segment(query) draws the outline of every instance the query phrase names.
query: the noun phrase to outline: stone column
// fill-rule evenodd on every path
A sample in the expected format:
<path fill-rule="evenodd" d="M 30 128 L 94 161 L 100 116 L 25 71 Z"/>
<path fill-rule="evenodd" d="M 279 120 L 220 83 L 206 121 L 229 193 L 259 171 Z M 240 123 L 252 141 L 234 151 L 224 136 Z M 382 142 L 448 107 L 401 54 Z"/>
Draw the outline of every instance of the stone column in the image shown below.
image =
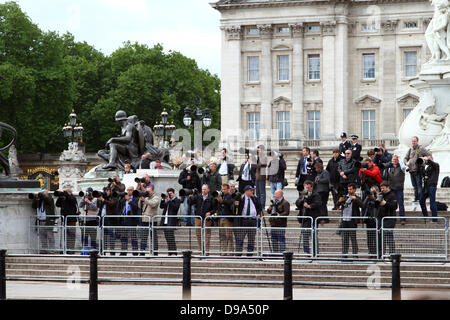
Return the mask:
<path fill-rule="evenodd" d="M 258 25 L 258 30 L 259 28 L 262 43 L 261 62 L 261 122 L 260 126 L 261 132 L 261 140 L 266 141 L 269 137 L 270 139 L 273 125 L 272 112 L 273 93 L 272 52 L 271 54 L 273 29 L 272 25 L 268 24 L 269 25 Z"/>
<path fill-rule="evenodd" d="M 378 74 L 377 81 L 380 81 L 383 94 L 383 101 L 381 102 L 380 109 L 376 110 L 378 114 L 377 119 L 377 138 L 386 139 L 396 139 L 396 122 L 395 120 L 398 116 L 396 98 L 397 94 L 396 90 L 397 86 L 397 73 L 401 71 L 396 70 L 396 52 L 397 48 L 396 41 L 396 32 L 398 20 L 387 20 L 381 22 L 381 26 L 383 34 L 383 44 L 380 50 L 380 56 L 378 60 L 382 65 L 382 79 Z"/>
<path fill-rule="evenodd" d="M 336 132 L 335 123 L 336 112 L 335 108 L 336 96 L 336 76 L 335 67 L 337 63 L 336 59 L 335 38 L 336 21 L 328 21 L 326 22 L 322 22 L 321 25 L 323 39 L 323 74 L 322 78 L 323 86 L 323 105 L 321 133 L 321 138 L 326 145 L 336 142 L 336 136 L 338 133 Z"/>
<path fill-rule="evenodd" d="M 348 27 L 346 18 L 342 18 L 337 21 L 335 64 L 336 68 L 335 73 L 335 126 L 334 131 L 335 137 L 337 140 L 341 132 L 348 132 L 349 121 L 348 110 L 348 95 L 349 97 L 348 88 Z"/>
<path fill-rule="evenodd" d="M 241 118 L 242 70 L 241 45 L 242 33 L 241 26 L 227 26 L 222 28 L 222 81 L 221 88 L 222 92 L 221 97 L 221 108 L 227 112 L 221 112 L 222 141 L 233 141 L 232 137 L 238 137 L 242 134 L 240 132 Z"/>
<path fill-rule="evenodd" d="M 299 23 L 297 24 L 290 24 L 289 27 L 290 27 L 293 39 L 293 55 L 292 88 L 292 139 L 295 140 L 300 141 L 305 139 L 303 102 L 304 98 L 304 67 L 303 50 L 304 28 L 303 23 Z M 302 142 L 298 142 L 299 145 Z"/>

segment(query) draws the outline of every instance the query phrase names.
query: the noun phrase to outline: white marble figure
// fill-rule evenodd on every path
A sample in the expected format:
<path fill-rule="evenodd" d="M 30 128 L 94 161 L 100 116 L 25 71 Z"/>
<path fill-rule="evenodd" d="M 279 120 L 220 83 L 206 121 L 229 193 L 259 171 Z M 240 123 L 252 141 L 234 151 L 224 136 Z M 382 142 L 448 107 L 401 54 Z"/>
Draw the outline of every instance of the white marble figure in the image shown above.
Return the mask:
<path fill-rule="evenodd" d="M 86 161 L 86 157 L 82 151 L 78 149 L 78 144 L 77 142 L 71 143 L 73 142 L 69 143 L 69 147 L 68 150 L 63 151 L 63 152 L 60 157 L 60 161 L 76 161 L 74 162 Z"/>
<path fill-rule="evenodd" d="M 9 150 L 8 159 L 9 164 L 11 172 L 11 177 L 16 178 L 18 178 L 23 172 L 20 167 L 19 164 L 17 156 L 17 150 L 15 147 L 15 145 L 12 145 Z"/>
<path fill-rule="evenodd" d="M 450 5 L 448 0 L 430 0 L 432 5 L 435 7 L 434 15 L 426 31 L 425 36 L 427 43 L 432 55 L 430 61 L 427 63 L 434 63 L 438 61 L 443 60 L 447 61 L 450 60 Z"/>

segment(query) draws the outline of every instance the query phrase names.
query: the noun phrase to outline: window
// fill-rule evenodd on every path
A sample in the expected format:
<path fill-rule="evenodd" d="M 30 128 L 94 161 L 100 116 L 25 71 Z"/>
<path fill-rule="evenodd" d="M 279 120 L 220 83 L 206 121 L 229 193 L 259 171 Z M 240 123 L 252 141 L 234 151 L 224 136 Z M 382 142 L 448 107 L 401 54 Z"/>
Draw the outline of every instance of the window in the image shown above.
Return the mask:
<path fill-rule="evenodd" d="M 290 32 L 290 28 L 288 27 L 279 27 L 278 30 L 279 33 L 288 33 Z"/>
<path fill-rule="evenodd" d="M 251 82 L 258 82 L 259 80 L 259 57 L 248 57 L 248 81 Z"/>
<path fill-rule="evenodd" d="M 310 111 L 312 112 L 308 112 L 308 136 L 310 140 L 319 140 L 320 138 L 320 112 L 318 111 Z"/>
<path fill-rule="evenodd" d="M 405 76 L 408 77 L 415 77 L 417 74 L 417 52 L 415 51 L 411 52 L 405 52 Z"/>
<path fill-rule="evenodd" d="M 307 31 L 312 33 L 313 32 L 320 32 L 321 30 L 321 29 L 320 25 L 311 25 L 310 27 L 309 25 Z"/>
<path fill-rule="evenodd" d="M 316 54 L 314 55 L 309 55 L 308 58 L 308 72 L 309 70 L 308 79 L 311 80 L 320 80 L 320 55 Z"/>
<path fill-rule="evenodd" d="M 368 139 L 372 140 L 375 139 L 375 113 L 374 109 L 369 111 L 362 111 L 362 119 L 363 139 L 369 140 Z"/>
<path fill-rule="evenodd" d="M 406 120 L 406 119 L 413 109 L 403 109 L 403 119 Z"/>
<path fill-rule="evenodd" d="M 375 55 L 373 54 L 364 54 L 363 57 L 363 66 L 364 70 L 363 71 L 363 75 L 364 79 L 375 79 Z"/>
<path fill-rule="evenodd" d="M 259 35 L 260 33 L 258 28 L 249 28 L 247 34 L 250 35 Z"/>
<path fill-rule="evenodd" d="M 278 129 L 279 139 L 281 140 L 285 140 L 290 139 L 290 112 L 278 112 Z"/>
<path fill-rule="evenodd" d="M 281 56 L 278 56 L 278 80 L 281 81 L 289 81 L 289 56 L 285 55 Z"/>
<path fill-rule="evenodd" d="M 249 140 L 259 140 L 260 132 L 260 113 L 258 112 L 256 113 L 248 113 L 248 124 L 249 136 Z"/>
<path fill-rule="evenodd" d="M 362 24 L 362 31 L 373 31 L 377 29 L 375 24 L 374 23 L 372 24 Z"/>

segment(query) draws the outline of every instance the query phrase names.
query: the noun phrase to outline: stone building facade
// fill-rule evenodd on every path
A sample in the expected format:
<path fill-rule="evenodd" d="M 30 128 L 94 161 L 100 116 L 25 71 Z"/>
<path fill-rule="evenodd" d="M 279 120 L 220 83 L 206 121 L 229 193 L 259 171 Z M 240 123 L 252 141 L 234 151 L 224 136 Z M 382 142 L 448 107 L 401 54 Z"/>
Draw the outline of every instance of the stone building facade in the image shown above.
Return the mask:
<path fill-rule="evenodd" d="M 357 134 L 365 147 L 377 145 L 381 142 L 393 147 L 398 144 L 397 133 L 404 119 L 419 101 L 417 92 L 409 86 L 409 81 L 418 75 L 421 66 L 429 56 L 424 34 L 434 11 L 428 0 L 222 0 L 211 5 L 221 13 L 222 47 L 222 141 L 244 141 L 249 147 L 267 139 L 280 139 L 280 150 L 299 150 L 304 145 L 326 150 L 336 147 L 341 133 Z"/>

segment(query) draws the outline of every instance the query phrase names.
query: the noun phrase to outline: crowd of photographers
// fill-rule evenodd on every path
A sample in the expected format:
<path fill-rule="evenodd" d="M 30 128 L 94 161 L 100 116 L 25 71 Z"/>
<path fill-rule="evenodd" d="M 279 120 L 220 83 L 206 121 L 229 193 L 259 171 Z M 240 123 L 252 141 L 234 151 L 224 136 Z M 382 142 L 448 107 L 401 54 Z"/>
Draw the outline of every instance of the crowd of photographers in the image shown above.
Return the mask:
<path fill-rule="evenodd" d="M 71 190 L 55 191 L 56 205 L 47 191 L 31 196 L 33 208 L 37 210 L 38 224 L 44 226 L 54 225 L 55 206 L 60 208 L 68 227 L 75 227 L 78 222 L 86 227 L 82 237 L 82 245 L 99 248 L 97 231 L 102 222 L 109 227 L 127 227 L 105 229 L 105 249 L 114 255 L 116 241 L 121 244 L 120 255 L 126 255 L 130 241 L 133 255 L 144 254 L 147 247 L 149 232 L 140 230 L 150 229 L 156 256 L 158 249 L 158 239 L 152 227 L 161 226 L 179 227 L 178 217 L 180 207 L 183 203 L 184 226 L 195 226 L 198 249 L 202 248 L 201 225 L 209 227 L 215 224 L 221 227 L 219 236 L 222 255 L 228 255 L 232 252 L 242 255 L 244 241 L 247 237 L 247 256 L 254 254 L 256 230 L 265 211 L 270 215 L 271 235 L 271 248 L 273 252 L 280 253 L 286 250 L 285 230 L 290 212 L 290 203 L 285 199 L 283 190 L 288 184 L 285 177 L 286 163 L 282 154 L 265 150 L 263 145 L 254 150 L 240 150 L 246 157 L 238 169 L 224 147 L 219 158 L 212 158 L 207 163 L 193 154 L 187 154 L 178 181 L 181 187 L 178 196 L 173 188 L 166 190 L 167 194 L 157 195 L 148 175 L 136 179 L 136 188 L 131 186 L 126 189 L 117 176 L 109 179 L 109 184 L 100 192 L 89 188 L 80 194 L 81 200 L 78 204 Z M 316 224 L 329 223 L 327 203 L 331 192 L 334 205 L 333 210 L 340 210 L 342 218 L 338 233 L 342 236 L 342 252 L 345 257 L 352 241 L 352 255 L 358 255 L 356 231 L 358 224 L 366 225 L 369 254 L 373 256 L 379 253 L 382 241 L 392 254 L 396 250 L 392 232 L 385 232 L 382 240 L 380 232 L 374 231 L 377 226 L 391 229 L 395 227 L 395 219 L 382 219 L 386 217 L 394 217 L 398 207 L 402 225 L 406 222 L 403 191 L 406 173 L 409 172 L 415 193 L 415 203 L 420 205 L 424 216 L 428 216 L 425 200 L 430 197 L 430 206 L 434 223 L 437 216 L 436 195 L 439 167 L 428 151 L 419 145 L 417 136 L 412 139 L 412 145 L 403 160 L 397 155 L 392 156 L 383 145 L 368 151 L 366 159 L 361 158 L 362 148 L 355 135 L 350 143 L 343 132 L 339 147 L 333 150 L 333 156 L 325 166 L 317 151 L 304 147 L 297 166 L 295 181 L 299 196 L 295 204 L 299 214 L 298 221 L 302 228 L 310 229 Z M 317 252 L 315 234 L 308 231 L 302 231 L 303 251 L 310 254 L 311 235 L 313 252 Z M 165 228 L 164 233 L 170 255 L 177 253 L 174 228 Z M 67 253 L 75 253 L 75 228 L 67 228 Z M 45 230 L 40 239 L 42 247 L 48 247 L 52 241 L 52 233 Z M 205 230 L 205 249 L 209 254 L 211 239 L 211 228 Z M 269 182 L 272 197 L 270 206 L 266 208 L 266 188 Z M 158 222 L 151 218 L 157 216 L 159 208 L 163 210 L 162 217 Z"/>

